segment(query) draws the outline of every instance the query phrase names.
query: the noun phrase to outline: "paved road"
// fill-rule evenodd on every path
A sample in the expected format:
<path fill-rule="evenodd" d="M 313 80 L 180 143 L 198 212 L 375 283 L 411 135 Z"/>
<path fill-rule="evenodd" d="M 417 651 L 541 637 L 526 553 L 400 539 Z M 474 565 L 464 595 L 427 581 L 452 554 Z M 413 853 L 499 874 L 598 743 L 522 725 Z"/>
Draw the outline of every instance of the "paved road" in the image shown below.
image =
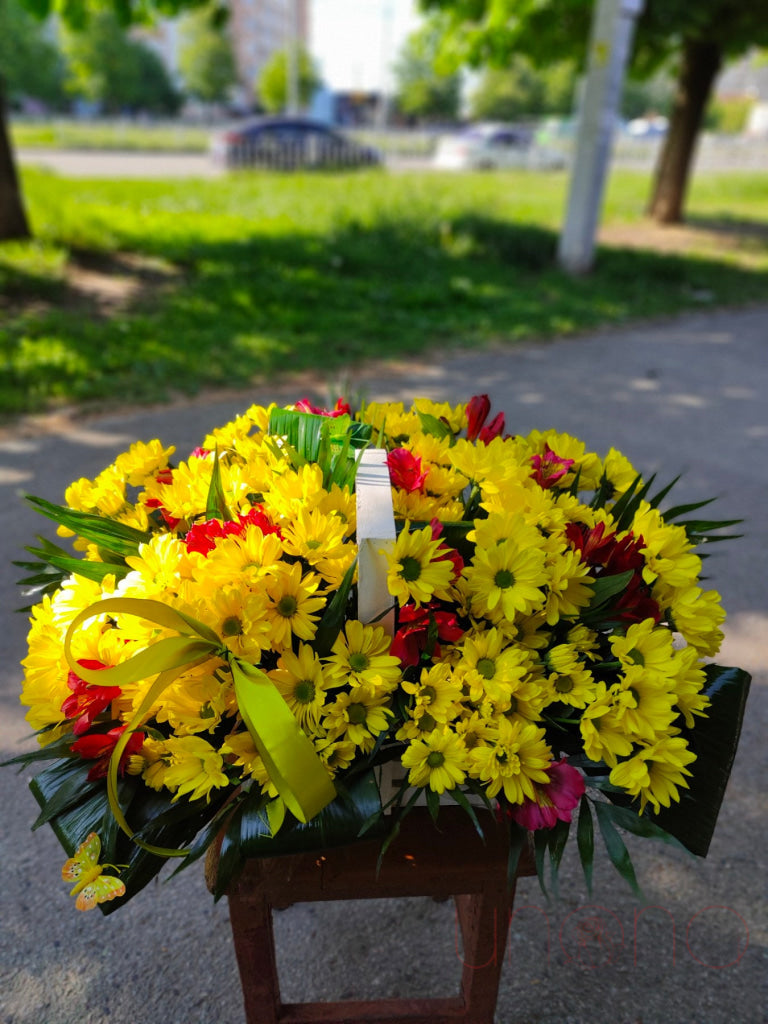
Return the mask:
<path fill-rule="evenodd" d="M 718 494 L 717 516 L 746 518 L 743 540 L 715 552 L 707 568 L 730 613 L 721 663 L 741 665 L 755 674 L 743 738 L 709 857 L 704 862 L 652 844 L 631 842 L 640 881 L 656 909 L 645 912 L 611 871 L 600 866 L 593 900 L 587 898 L 574 857 L 567 854 L 560 902 L 547 905 L 534 879 L 522 880 L 500 994 L 497 1024 L 764 1024 L 766 1017 L 766 769 L 768 593 L 766 587 L 768 480 L 768 311 L 768 307 L 733 313 L 714 313 L 543 344 L 468 353 L 425 354 L 419 363 L 365 368 L 352 377 L 372 397 L 409 399 L 420 394 L 458 401 L 487 390 L 513 431 L 552 426 L 575 433 L 600 453 L 615 444 L 645 471 L 657 470 L 663 481 L 684 470 L 677 492 L 681 502 Z M 0 834 L 2 945 L 0 1020 L 5 1024 L 237 1024 L 243 1016 L 225 903 L 213 906 L 197 868 L 166 884 L 152 885 L 113 917 L 77 914 L 57 877 L 63 854 L 49 829 L 28 833 L 36 811 L 24 778 L 7 769 L 0 772 L 3 825 Z M 85 420 L 50 419 L 26 423 L 0 437 L 0 593 L 4 610 L 0 641 L 0 757 L 15 752 L 26 733 L 17 697 L 26 623 L 8 610 L 19 604 L 8 563 L 43 525 L 19 501 L 20 488 L 59 501 L 65 486 L 78 475 L 94 475 L 134 439 L 158 436 L 189 451 L 207 430 L 253 402 L 326 392 L 320 381 L 304 380 L 185 403 Z M 460 975 L 451 905 L 420 900 L 298 906 L 277 915 L 278 954 L 287 999 L 450 994 Z"/>
<path fill-rule="evenodd" d="M 213 164 L 207 154 L 188 154 L 40 149 L 19 149 L 16 156 L 22 165 L 46 168 L 66 177 L 122 179 L 127 178 L 156 179 L 198 178 L 214 178 L 223 176 L 225 172 Z M 387 161 L 388 170 L 398 173 L 409 170 L 421 170 L 429 168 L 429 161 L 418 158 L 391 157 Z"/>

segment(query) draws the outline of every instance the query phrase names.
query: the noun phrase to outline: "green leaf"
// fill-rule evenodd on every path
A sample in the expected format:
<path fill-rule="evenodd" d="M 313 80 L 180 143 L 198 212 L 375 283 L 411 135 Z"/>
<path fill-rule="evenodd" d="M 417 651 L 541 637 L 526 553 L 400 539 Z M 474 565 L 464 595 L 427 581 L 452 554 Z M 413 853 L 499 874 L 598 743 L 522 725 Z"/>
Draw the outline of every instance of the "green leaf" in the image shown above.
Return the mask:
<path fill-rule="evenodd" d="M 213 467 L 207 496 L 205 513 L 207 519 L 216 519 L 225 522 L 231 522 L 233 518 L 228 508 L 221 478 L 219 448 L 215 449 Z"/>
<path fill-rule="evenodd" d="M 118 580 L 123 578 L 128 573 L 129 569 L 125 562 L 118 563 L 106 561 L 100 562 L 66 556 L 50 555 L 46 556 L 32 548 L 26 548 L 32 553 L 46 557 L 49 564 L 67 575 L 75 574 L 87 579 L 100 583 L 109 575 L 114 575 Z"/>
<path fill-rule="evenodd" d="M 671 522 L 679 516 L 706 506 L 713 503 L 716 499 L 714 498 L 707 499 L 691 503 L 674 506 L 668 509 L 663 512 L 663 517 L 667 522 Z"/>
<path fill-rule="evenodd" d="M 559 868 L 568 839 L 570 830 L 570 822 L 559 820 L 552 829 L 547 830 L 548 834 L 552 888 L 556 898 L 558 898 L 559 888 Z"/>
<path fill-rule="evenodd" d="M 452 436 L 451 428 L 441 420 L 427 413 L 422 412 L 416 409 L 421 423 L 421 427 L 423 432 L 434 436 L 441 440 Z"/>
<path fill-rule="evenodd" d="M 656 495 L 648 499 L 652 508 L 657 508 L 667 495 L 679 481 L 682 475 L 678 475 L 658 492 Z M 664 512 L 664 518 L 668 520 L 669 514 Z"/>
<path fill-rule="evenodd" d="M 328 657 L 339 634 L 346 620 L 347 616 L 349 594 L 352 586 L 357 558 L 346 572 L 340 586 L 326 607 L 317 629 L 313 645 L 316 652 L 320 657 Z"/>
<path fill-rule="evenodd" d="M 633 569 L 622 573 L 606 576 L 601 576 L 595 579 L 592 589 L 592 597 L 585 614 L 592 615 L 608 604 L 609 600 L 623 591 L 634 574 Z"/>
<path fill-rule="evenodd" d="M 674 847 L 688 851 L 682 842 L 673 835 L 662 828 L 652 820 L 650 816 L 640 815 L 630 807 L 612 803 L 607 805 L 612 819 L 617 826 L 640 837 L 659 840 Z"/>
<path fill-rule="evenodd" d="M 705 670 L 707 681 L 704 691 L 711 701 L 706 718 L 697 718 L 694 729 L 683 729 L 682 733 L 698 759 L 690 765 L 689 789 L 682 791 L 681 801 L 650 816 L 661 828 L 675 837 L 692 853 L 704 858 L 708 851 L 730 775 L 738 744 L 751 676 L 740 668 L 706 665 Z"/>
<path fill-rule="evenodd" d="M 510 821 L 509 826 L 509 849 L 507 863 L 507 884 L 510 891 L 515 883 L 522 853 L 529 841 L 529 833 L 514 821 Z"/>
<path fill-rule="evenodd" d="M 588 893 L 592 897 L 592 888 L 594 853 L 594 829 L 589 802 L 586 796 L 582 796 L 580 806 L 577 827 L 577 845 Z"/>
<path fill-rule="evenodd" d="M 0 763 L 0 767 L 16 764 L 25 765 L 36 761 L 53 760 L 72 757 L 82 764 L 82 759 L 70 753 L 70 748 L 74 738 L 72 734 L 68 734 L 51 743 L 34 749 L 28 752 L 18 755 Z"/>
<path fill-rule="evenodd" d="M 87 774 L 94 763 L 77 757 L 58 761 L 39 772 L 30 782 L 30 787 L 42 810 L 32 826 L 33 830 L 65 811 L 80 804 L 97 789 L 103 789 L 106 793 L 104 780 L 87 780 Z"/>
<path fill-rule="evenodd" d="M 474 808 L 467 798 L 464 792 L 458 788 L 455 788 L 447 791 L 448 795 L 465 811 L 470 818 L 481 840 L 485 841 L 485 835 Z"/>
<path fill-rule="evenodd" d="M 355 841 L 364 823 L 373 816 L 381 813 L 381 802 L 373 770 L 369 770 L 346 789 L 338 782 L 338 796 L 308 823 L 302 823 L 288 813 L 280 831 L 273 837 L 264 805 L 257 792 L 253 799 L 248 798 L 242 805 L 238 839 L 243 857 L 265 856 L 321 849 L 344 845 Z"/>
<path fill-rule="evenodd" d="M 642 893 L 639 887 L 629 853 L 626 846 L 613 823 L 612 816 L 612 806 L 602 802 L 596 802 L 595 807 L 599 827 L 610 859 L 615 868 L 628 884 L 637 897 L 642 898 Z"/>
<path fill-rule="evenodd" d="M 152 536 L 151 532 L 142 531 L 106 518 L 89 513 L 81 512 L 50 503 L 41 498 L 27 495 L 26 499 L 37 511 L 57 523 L 71 530 L 85 539 L 118 555 L 135 555 L 140 544 L 148 542 Z"/>
<path fill-rule="evenodd" d="M 427 787 L 424 791 L 428 810 L 433 822 L 436 823 L 438 819 L 440 807 L 440 801 L 439 794 Z"/>

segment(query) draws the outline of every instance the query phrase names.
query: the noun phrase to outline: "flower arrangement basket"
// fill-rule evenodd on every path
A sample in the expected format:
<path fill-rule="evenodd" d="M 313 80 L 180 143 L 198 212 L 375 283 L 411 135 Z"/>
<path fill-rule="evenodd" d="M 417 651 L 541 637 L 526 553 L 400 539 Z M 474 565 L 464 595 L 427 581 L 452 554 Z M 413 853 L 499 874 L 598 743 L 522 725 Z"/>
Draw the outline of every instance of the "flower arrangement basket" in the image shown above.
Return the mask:
<path fill-rule="evenodd" d="M 623 836 L 628 832 L 706 855 L 736 749 L 750 677 L 742 670 L 714 665 L 724 616 L 718 594 L 701 583 L 702 549 L 733 523 L 705 519 L 700 504 L 672 505 L 669 485 L 657 488 L 614 449 L 599 457 L 575 437 L 549 430 L 510 435 L 501 413 L 491 419 L 489 398 L 480 394 L 461 406 L 423 400 L 320 410 L 303 401 L 287 409 L 254 407 L 202 438 L 202 446 L 179 460 L 158 440 L 136 443 L 95 478 L 74 481 L 60 506 L 32 496 L 29 500 L 75 548 L 40 537 L 23 562 L 23 585 L 34 598 L 21 698 L 39 743 L 13 762 L 43 766 L 30 782 L 41 811 L 33 827 L 50 823 L 68 856 L 62 872 L 80 908 L 112 912 L 140 891 L 169 860 L 185 869 L 217 844 L 214 896 L 230 893 L 250 860 L 376 842 L 379 870 L 412 812 L 435 821 L 437 844 L 452 804 L 476 833 L 504 829 L 508 879 L 515 879 L 530 848 L 542 886 L 573 839 L 590 886 L 597 839 L 630 887 L 639 888 Z"/>

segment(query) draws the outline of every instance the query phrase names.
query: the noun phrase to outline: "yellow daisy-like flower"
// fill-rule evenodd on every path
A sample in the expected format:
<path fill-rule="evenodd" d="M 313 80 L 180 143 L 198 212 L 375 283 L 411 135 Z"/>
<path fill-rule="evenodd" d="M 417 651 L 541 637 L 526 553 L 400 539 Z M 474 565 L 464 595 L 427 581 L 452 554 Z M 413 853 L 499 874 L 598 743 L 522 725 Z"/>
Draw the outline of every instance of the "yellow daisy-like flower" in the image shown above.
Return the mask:
<path fill-rule="evenodd" d="M 660 736 L 669 732 L 676 715 L 674 708 L 675 696 L 669 689 L 670 681 L 659 680 L 646 672 L 642 666 L 636 665 L 627 669 L 619 684 L 619 701 L 622 711 L 622 728 L 629 737 L 653 742 Z"/>
<path fill-rule="evenodd" d="M 290 651 L 285 651 L 278 660 L 278 667 L 268 673 L 299 723 L 307 732 L 317 732 L 326 694 L 328 683 L 324 677 L 320 659 L 309 644 L 300 644 L 297 655 Z"/>
<path fill-rule="evenodd" d="M 693 545 L 689 540 L 684 527 L 673 524 L 665 523 L 660 511 L 643 501 L 633 519 L 631 528 L 634 535 L 643 539 L 644 545 L 642 550 L 646 563 L 642 571 L 645 582 L 651 584 L 658 578 L 669 587 L 681 588 L 694 585 L 701 570 L 701 560 L 693 551 Z"/>
<path fill-rule="evenodd" d="M 168 722 L 177 736 L 192 735 L 206 731 L 211 732 L 215 730 L 227 708 L 228 687 L 204 667 L 196 667 L 184 673 L 162 693 L 154 707 L 154 716 L 158 722 Z"/>
<path fill-rule="evenodd" d="M 165 757 L 170 757 L 170 762 L 163 775 L 163 785 L 175 792 L 174 801 L 184 795 L 188 795 L 190 800 L 205 798 L 209 801 L 211 791 L 215 788 L 219 788 L 229 785 L 229 780 L 223 769 L 223 757 L 208 741 L 198 736 L 185 736 L 179 738 L 173 737 L 165 741 Z"/>
<path fill-rule="evenodd" d="M 462 694 L 461 680 L 455 675 L 450 666 L 443 662 L 422 669 L 419 682 L 402 681 L 401 690 L 414 696 L 416 707 L 423 707 L 425 712 L 437 721 L 444 723 L 455 717 L 458 712 Z"/>
<path fill-rule="evenodd" d="M 326 737 L 315 741 L 315 748 L 319 757 L 323 764 L 332 776 L 350 767 L 354 759 L 357 747 L 350 739 L 331 739 Z"/>
<path fill-rule="evenodd" d="M 610 766 L 615 766 L 619 757 L 624 757 L 632 753 L 633 745 L 624 730 L 622 724 L 622 711 L 619 700 L 619 688 L 617 684 L 607 687 L 604 682 L 599 682 L 596 687 L 594 699 L 584 710 L 578 722 L 586 756 L 591 760 L 596 762 L 603 761 Z"/>
<path fill-rule="evenodd" d="M 303 576 L 299 562 L 292 565 L 280 564 L 264 577 L 263 584 L 268 600 L 265 607 L 265 616 L 269 622 L 273 649 L 279 650 L 289 646 L 293 635 L 303 640 L 310 640 L 314 637 L 317 627 L 318 614 L 325 604 L 325 596 L 315 595 L 321 579 L 315 574 L 311 573 Z"/>
<path fill-rule="evenodd" d="M 580 610 L 588 606 L 592 598 L 592 579 L 589 575 L 589 566 L 582 562 L 578 552 L 568 549 L 547 560 L 549 575 L 544 613 L 548 624 L 555 625 L 561 618 L 577 616 Z"/>
<path fill-rule="evenodd" d="M 126 556 L 126 562 L 131 570 L 120 582 L 118 588 L 119 596 L 134 596 L 146 598 L 158 598 L 167 593 L 173 594 L 178 591 L 184 578 L 188 578 L 190 574 L 190 565 L 184 543 L 174 535 L 169 533 L 156 534 L 148 543 L 139 545 L 139 552 L 137 556 Z"/>
<path fill-rule="evenodd" d="M 461 738 L 455 732 L 445 729 L 440 731 L 436 730 L 421 739 L 413 740 L 402 754 L 401 761 L 404 768 L 408 769 L 408 779 L 411 785 L 423 788 L 427 787 L 438 794 L 462 784 L 466 776 L 467 751 Z"/>
<path fill-rule="evenodd" d="M 262 651 L 271 648 L 269 623 L 265 615 L 266 600 L 264 595 L 239 587 L 229 586 L 206 595 L 205 604 L 194 607 L 193 616 L 210 625 L 231 652 L 253 663 L 259 663 Z"/>
<path fill-rule="evenodd" d="M 640 796 L 640 814 L 650 801 L 655 812 L 659 812 L 662 806 L 669 807 L 671 802 L 679 800 L 678 786 L 688 788 L 686 777 L 692 774 L 687 766 L 696 760 L 696 755 L 690 751 L 685 740 L 678 736 L 668 736 L 639 751 L 636 755 L 617 765 L 611 772 L 609 778 L 611 783 L 624 789 L 634 797 Z"/>
<path fill-rule="evenodd" d="M 658 680 L 666 680 L 670 675 L 675 654 L 672 641 L 672 636 L 668 629 L 656 626 L 654 619 L 648 619 L 630 625 L 625 635 L 614 635 L 609 638 L 612 651 L 624 670 L 636 665 L 641 666 L 645 672 Z"/>
<path fill-rule="evenodd" d="M 696 585 L 682 588 L 670 588 L 658 582 L 653 591 L 655 598 L 660 605 L 670 610 L 674 626 L 688 643 L 696 649 L 701 657 L 714 657 L 719 650 L 723 639 L 723 633 L 720 627 L 726 618 L 719 593 L 713 590 L 704 590 Z"/>
<path fill-rule="evenodd" d="M 387 585 L 390 594 L 403 604 L 413 599 L 417 606 L 430 601 L 433 597 L 448 599 L 454 564 L 448 559 L 441 558 L 438 552 L 441 541 L 432 539 L 432 532 L 429 526 L 417 531 L 411 531 L 407 523 L 395 542 L 391 553 L 386 553 L 388 564 Z"/>
<path fill-rule="evenodd" d="M 156 476 L 159 472 L 167 467 L 169 458 L 175 452 L 175 446 L 163 447 L 161 440 L 156 439 L 146 443 L 139 441 L 131 445 L 128 451 L 121 454 L 115 459 L 115 467 L 129 485 L 138 487 L 143 486 L 147 478 Z"/>
<path fill-rule="evenodd" d="M 249 525 L 241 535 L 230 535 L 217 539 L 215 547 L 207 556 L 193 552 L 189 557 L 195 568 L 195 576 L 199 587 L 211 592 L 226 586 L 235 586 L 257 590 L 261 589 L 263 576 L 280 563 L 283 550 L 280 538 L 274 533 L 265 534 L 255 525 Z"/>
<path fill-rule="evenodd" d="M 326 673 L 332 686 L 348 683 L 354 687 L 361 684 L 380 685 L 391 689 L 400 681 L 402 674 L 400 660 L 389 653 L 391 641 L 382 627 L 364 624 L 358 620 L 349 620 L 335 641 L 326 666 Z"/>
<path fill-rule="evenodd" d="M 340 692 L 333 703 L 325 706 L 322 725 L 332 739 L 348 739 L 365 753 L 369 753 L 374 747 L 378 735 L 389 727 L 392 713 L 388 705 L 389 695 L 366 685 L 360 685 L 350 693 Z"/>
<path fill-rule="evenodd" d="M 486 790 L 489 797 L 495 797 L 502 789 L 509 803 L 522 803 L 526 798 L 535 799 L 534 783 L 548 783 L 549 776 L 546 770 L 552 759 L 543 729 L 519 719 L 511 720 L 502 717 L 498 722 L 498 729 L 495 743 L 487 746 L 476 746 L 470 753 L 469 775 L 487 783 Z"/>
<path fill-rule="evenodd" d="M 545 554 L 541 548 L 520 548 L 513 540 L 506 540 L 489 549 L 477 547 L 472 562 L 465 570 L 464 574 L 471 597 L 473 614 L 487 616 L 495 623 L 504 618 L 511 622 L 518 615 L 525 615 L 541 607 L 545 600 L 544 588 L 549 578 L 545 568 Z"/>
<path fill-rule="evenodd" d="M 594 699 L 597 685 L 592 673 L 583 665 L 575 648 L 568 644 L 562 644 L 556 646 L 546 653 L 546 663 L 552 671 L 547 681 L 551 700 L 577 708 L 584 708 Z"/>
<path fill-rule="evenodd" d="M 324 561 L 340 558 L 344 554 L 345 524 L 337 517 L 325 514 L 316 509 L 301 508 L 293 519 L 285 523 L 282 531 L 285 551 L 290 555 L 302 558 L 313 566 Z"/>
<path fill-rule="evenodd" d="M 272 798 L 278 797 L 278 792 L 268 773 L 263 761 L 257 750 L 252 737 L 248 731 L 230 734 L 220 749 L 220 753 L 226 762 L 242 769 L 244 773 L 253 777 L 259 785 L 262 792 Z"/>
<path fill-rule="evenodd" d="M 438 403 L 426 398 L 417 398 L 413 404 L 413 409 L 418 413 L 429 415 L 446 423 L 452 433 L 457 434 L 466 424 L 466 405 L 462 404 L 453 407 L 448 403 Z"/>
<path fill-rule="evenodd" d="M 706 677 L 703 667 L 699 662 L 697 650 L 689 647 L 677 652 L 673 665 L 674 671 L 674 678 L 673 682 L 676 706 L 682 715 L 688 728 L 693 728 L 695 723 L 694 715 L 705 716 L 712 701 L 703 693 Z"/>

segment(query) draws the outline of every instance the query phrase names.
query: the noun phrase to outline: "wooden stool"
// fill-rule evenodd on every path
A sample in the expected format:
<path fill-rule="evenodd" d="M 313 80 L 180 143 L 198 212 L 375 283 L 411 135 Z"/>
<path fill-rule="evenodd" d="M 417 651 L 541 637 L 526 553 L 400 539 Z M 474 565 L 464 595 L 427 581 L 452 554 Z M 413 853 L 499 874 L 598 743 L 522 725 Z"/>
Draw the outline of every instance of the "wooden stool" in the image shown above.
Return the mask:
<path fill-rule="evenodd" d="M 478 811 L 486 837 L 483 843 L 465 812 L 457 807 L 442 807 L 436 827 L 425 808 L 415 808 L 403 821 L 400 834 L 386 852 L 378 878 L 375 867 L 382 841 L 372 840 L 322 851 L 248 860 L 243 871 L 227 892 L 235 950 L 242 984 L 247 1024 L 493 1024 L 500 975 L 515 890 L 507 883 L 508 832 L 485 811 Z M 274 945 L 272 910 L 300 902 L 411 896 L 454 897 L 465 950 L 459 997 L 285 1004 L 281 1002 Z M 516 876 L 536 874 L 531 852 L 525 848 Z M 210 888 L 216 873 L 217 853 L 212 849 L 205 869 Z"/>

